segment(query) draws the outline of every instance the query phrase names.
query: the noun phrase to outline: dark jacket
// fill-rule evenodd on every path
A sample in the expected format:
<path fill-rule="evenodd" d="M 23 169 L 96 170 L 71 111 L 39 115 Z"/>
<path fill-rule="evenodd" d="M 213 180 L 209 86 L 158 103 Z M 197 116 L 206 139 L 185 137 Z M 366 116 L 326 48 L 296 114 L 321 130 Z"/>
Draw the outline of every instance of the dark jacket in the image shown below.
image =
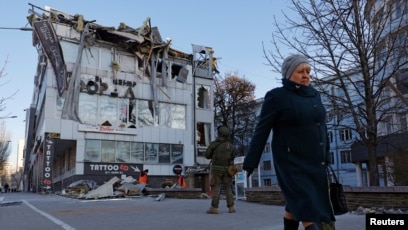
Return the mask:
<path fill-rule="evenodd" d="M 286 200 L 286 210 L 292 213 L 298 221 L 328 222 L 334 218 L 329 197 L 327 171 L 327 163 L 330 159 L 329 152 L 329 144 L 327 134 L 327 129 L 325 124 L 326 112 L 321 102 L 320 94 L 311 86 L 302 86 L 283 78 L 283 87 L 273 89 L 266 94 L 262 107 L 259 119 L 243 164 L 245 168 L 257 168 L 266 142 L 271 130 L 273 129 L 272 150 L 277 179 Z"/>

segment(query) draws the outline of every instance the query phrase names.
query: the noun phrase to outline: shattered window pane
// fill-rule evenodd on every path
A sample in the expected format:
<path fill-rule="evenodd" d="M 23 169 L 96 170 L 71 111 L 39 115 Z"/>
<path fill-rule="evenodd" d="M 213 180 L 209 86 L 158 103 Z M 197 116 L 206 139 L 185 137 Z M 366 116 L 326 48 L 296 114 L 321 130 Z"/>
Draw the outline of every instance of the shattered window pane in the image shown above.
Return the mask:
<path fill-rule="evenodd" d="M 210 103 L 210 87 L 208 86 L 197 86 L 196 88 L 197 96 L 196 105 L 198 108 L 209 109 L 211 108 Z"/>
<path fill-rule="evenodd" d="M 101 162 L 112 163 L 116 162 L 115 161 L 115 141 L 108 141 L 102 140 L 101 143 Z"/>
<path fill-rule="evenodd" d="M 138 126 L 141 127 L 148 126 L 152 126 L 154 125 L 153 108 L 153 102 L 151 101 L 139 100 L 138 105 L 138 112 L 137 110 L 138 116 Z"/>
<path fill-rule="evenodd" d="M 186 127 L 186 107 L 183 105 L 178 105 L 174 104 L 171 108 L 172 108 L 172 119 L 171 128 L 180 129 L 185 129 Z"/>
<path fill-rule="evenodd" d="M 160 127 L 174 128 L 177 129 L 185 129 L 185 122 L 186 124 L 185 117 L 186 117 L 185 112 L 185 106 L 183 105 L 172 104 L 166 103 L 160 103 L 159 106 L 160 113 L 159 124 Z"/>
<path fill-rule="evenodd" d="M 98 114 L 96 113 L 98 104 L 97 101 L 97 97 L 86 93 L 80 93 L 79 97 L 78 114 L 79 117 L 82 122 L 87 123 L 95 123 L 98 121 L 97 116 Z"/>
<path fill-rule="evenodd" d="M 144 143 L 138 142 L 132 142 L 131 145 L 131 163 L 143 163 L 144 161 Z"/>
<path fill-rule="evenodd" d="M 100 140 L 86 140 L 85 143 L 85 152 L 84 161 L 93 162 L 100 162 L 101 158 L 100 149 Z"/>
<path fill-rule="evenodd" d="M 128 118 L 129 116 L 129 122 L 135 124 L 136 124 L 137 110 L 136 104 L 137 100 L 135 99 L 130 99 L 129 104 L 129 110 L 128 108 L 129 113 Z"/>
<path fill-rule="evenodd" d="M 122 122 L 127 123 L 128 119 L 128 109 L 129 99 L 125 98 L 121 98 L 120 101 L 119 114 L 119 118 L 120 122 Z"/>
<path fill-rule="evenodd" d="M 100 104 L 99 116 L 99 120 L 102 124 L 105 121 L 109 121 L 110 123 L 115 122 L 118 120 L 118 112 L 117 105 L 118 101 L 117 98 L 113 97 L 105 96 L 100 96 L 100 101 L 99 106 Z"/>
<path fill-rule="evenodd" d="M 172 115 L 171 112 L 171 104 L 164 103 L 160 103 L 159 106 L 159 110 L 160 110 L 159 114 L 160 114 L 159 122 L 159 126 L 161 127 L 165 127 L 170 128 L 171 126 Z"/>
<path fill-rule="evenodd" d="M 210 141 L 210 124 L 208 123 L 197 123 L 197 129 L 196 133 L 197 143 L 198 146 L 208 146 Z"/>
<path fill-rule="evenodd" d="M 130 142 L 129 142 L 120 141 L 116 142 L 116 151 L 117 153 L 116 158 L 116 162 L 121 162 L 126 163 L 130 162 Z"/>

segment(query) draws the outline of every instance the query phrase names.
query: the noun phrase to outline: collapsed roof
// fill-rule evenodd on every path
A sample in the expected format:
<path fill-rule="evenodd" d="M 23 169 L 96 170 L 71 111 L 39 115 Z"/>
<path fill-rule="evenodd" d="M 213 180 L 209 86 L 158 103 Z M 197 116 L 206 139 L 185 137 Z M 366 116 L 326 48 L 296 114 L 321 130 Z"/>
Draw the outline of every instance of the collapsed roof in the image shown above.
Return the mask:
<path fill-rule="evenodd" d="M 95 23 L 95 20 L 87 20 L 81 15 L 77 14 L 73 16 L 49 7 L 43 9 L 34 6 L 30 11 L 31 15 L 27 17 L 28 20 L 31 26 L 37 21 L 50 20 L 51 22 L 63 24 L 71 27 L 80 33 L 85 29 L 84 25 L 89 24 L 89 36 L 86 41 L 88 45 L 94 42 L 105 44 L 114 45 L 120 47 L 125 51 L 136 55 L 140 58 L 146 55 L 150 56 L 153 50 L 166 50 L 169 57 L 172 57 L 186 59 L 190 61 L 192 60 L 192 55 L 170 48 L 171 42 L 170 38 L 165 41 L 164 42 L 157 27 L 152 27 L 150 18 L 148 16 L 139 28 L 133 28 L 121 22 L 118 28 L 102 26 Z M 35 11 L 34 7 L 43 10 L 41 14 Z M 34 45 L 38 44 L 38 40 L 34 39 Z"/>

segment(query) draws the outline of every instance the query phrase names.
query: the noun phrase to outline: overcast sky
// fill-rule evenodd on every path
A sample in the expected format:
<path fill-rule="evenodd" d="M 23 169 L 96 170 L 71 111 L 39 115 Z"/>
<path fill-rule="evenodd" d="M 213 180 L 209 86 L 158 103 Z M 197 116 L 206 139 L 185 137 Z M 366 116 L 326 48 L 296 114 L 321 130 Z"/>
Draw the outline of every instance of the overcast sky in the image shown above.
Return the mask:
<path fill-rule="evenodd" d="M 147 17 L 150 17 L 152 26 L 158 27 L 162 38 L 169 38 L 173 40 L 172 48 L 188 53 L 192 53 L 192 44 L 210 47 L 214 49 L 214 56 L 218 58 L 219 73 L 223 76 L 227 73 L 237 73 L 239 77 L 244 77 L 256 85 L 255 93 L 257 98 L 263 97 L 268 90 L 280 86 L 280 75 L 271 71 L 271 67 L 266 65 L 266 61 L 263 56 L 262 41 L 268 46 L 271 40 L 273 15 L 282 19 L 282 10 L 288 13 L 288 0 L 258 0 L 254 1 L 212 0 L 203 1 L 185 0 L 170 1 L 166 0 L 145 1 L 129 0 L 112 1 L 108 0 L 98 1 L 85 0 L 79 1 L 57 1 L 33 0 L 28 2 L 20 0 L 2 0 L 0 11 L 3 19 L 0 23 L 0 27 L 17 28 L 30 26 L 27 22 L 28 10 L 31 9 L 30 3 L 41 8 L 48 6 L 72 15 L 79 14 L 83 15 L 86 20 L 96 20 L 96 23 L 105 26 L 111 26 L 117 28 L 121 22 L 133 28 L 139 27 Z M 12 142 L 12 153 L 9 160 L 16 165 L 17 159 L 18 140 L 25 138 L 25 114 L 24 109 L 29 108 L 32 100 L 34 76 L 37 62 L 37 52 L 32 43 L 32 34 L 28 31 L 0 29 L 1 42 L 0 47 L 0 59 L 1 63 L 8 59 L 5 72 L 8 75 L 0 80 L 1 98 L 7 97 L 16 92 L 12 100 L 6 102 L 6 110 L 0 113 L 0 118 L 7 115 L 19 117 L 14 119 L 3 119 Z"/>

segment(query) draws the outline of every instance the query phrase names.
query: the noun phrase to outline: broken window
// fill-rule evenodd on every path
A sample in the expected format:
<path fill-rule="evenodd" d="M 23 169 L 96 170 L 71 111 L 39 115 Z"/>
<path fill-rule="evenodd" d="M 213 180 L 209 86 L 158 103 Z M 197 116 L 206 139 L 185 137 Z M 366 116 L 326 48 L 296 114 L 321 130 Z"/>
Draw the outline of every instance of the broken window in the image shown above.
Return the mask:
<path fill-rule="evenodd" d="M 210 87 L 201 85 L 202 86 L 196 86 L 197 98 L 196 103 L 197 103 L 196 105 L 198 108 L 209 109 L 211 108 L 210 103 Z"/>
<path fill-rule="evenodd" d="M 117 106 L 118 102 L 117 98 L 113 97 L 105 96 L 100 96 L 100 101 L 99 106 L 100 104 L 99 111 L 99 121 L 103 122 L 106 121 L 114 122 L 118 120 L 118 111 Z"/>
<path fill-rule="evenodd" d="M 180 65 L 173 63 L 171 66 L 171 74 L 170 74 L 172 79 L 176 78 L 176 81 L 183 83 L 185 83 L 187 80 L 188 72 L 189 72 L 187 68 L 181 65 Z"/>
<path fill-rule="evenodd" d="M 86 93 L 80 93 L 79 97 L 78 114 L 79 117 L 82 122 L 87 123 L 96 123 L 98 120 L 98 114 L 96 113 L 98 106 L 98 102 L 97 100 L 98 98 L 92 95 L 90 95 Z"/>
<path fill-rule="evenodd" d="M 159 103 L 160 116 L 159 121 L 159 126 L 162 127 L 172 128 L 179 129 L 185 129 L 186 117 L 185 106 L 183 105 L 172 104 L 166 103 Z"/>
<path fill-rule="evenodd" d="M 120 105 L 119 110 L 119 118 L 120 122 L 122 122 L 127 123 L 128 119 L 128 110 L 129 104 L 128 106 L 129 100 L 130 99 L 125 98 L 121 98 L 119 104 Z"/>
<path fill-rule="evenodd" d="M 208 123 L 204 123 L 198 122 L 197 125 L 196 136 L 197 146 L 203 146 L 205 147 L 209 145 L 211 137 L 210 134 L 210 124 Z"/>
<path fill-rule="evenodd" d="M 141 100 L 139 100 L 138 103 L 137 116 L 138 122 L 138 126 L 140 127 L 149 126 L 153 126 L 154 124 L 153 101 Z"/>

